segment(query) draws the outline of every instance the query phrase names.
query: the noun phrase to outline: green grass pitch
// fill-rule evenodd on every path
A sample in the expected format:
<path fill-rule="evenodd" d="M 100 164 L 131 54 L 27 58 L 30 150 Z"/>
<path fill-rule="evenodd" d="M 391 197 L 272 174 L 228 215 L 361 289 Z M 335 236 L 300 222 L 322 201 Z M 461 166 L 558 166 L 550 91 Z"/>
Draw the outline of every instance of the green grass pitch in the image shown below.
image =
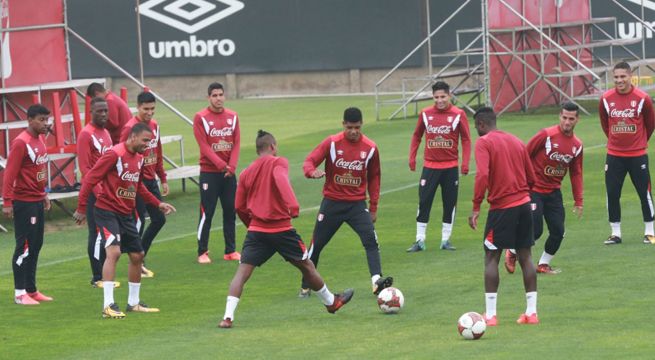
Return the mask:
<path fill-rule="evenodd" d="M 78 227 L 57 208 L 48 214 L 47 231 L 37 276 L 39 288 L 56 301 L 29 308 L 13 305 L 13 282 L 10 260 L 14 245 L 12 225 L 6 218 L 0 221 L 11 233 L 0 233 L 0 359 L 64 358 L 77 359 L 115 358 L 154 359 L 233 358 L 405 358 L 409 359 L 522 358 L 546 359 L 653 358 L 655 350 L 653 339 L 653 267 L 655 247 L 642 245 L 643 225 L 638 198 L 630 181 L 625 182 L 623 194 L 623 245 L 608 247 L 601 243 L 609 236 L 603 175 L 606 142 L 596 115 L 581 117 L 576 132 L 585 144 L 584 182 L 585 216 L 579 221 L 573 214 L 569 179 L 565 179 L 563 191 L 567 211 L 566 238 L 552 265 L 564 271 L 557 276 L 538 276 L 540 326 L 518 326 L 514 321 L 526 308 L 520 272 L 509 276 L 502 268 L 498 307 L 499 327 L 489 329 L 480 341 L 465 341 L 456 332 L 456 320 L 466 311 L 484 312 L 482 230 L 470 231 L 466 219 L 470 212 L 474 175 L 462 177 L 452 240 L 457 252 L 438 251 L 441 217 L 441 196 L 437 195 L 428 230 L 427 251 L 414 254 L 404 252 L 414 239 L 418 174 L 408 171 L 407 156 L 415 119 L 375 122 L 372 97 L 344 97 L 272 100 L 228 100 L 227 106 L 239 111 L 243 143 L 239 171 L 255 158 L 254 139 L 258 128 L 272 132 L 278 139 L 280 155 L 289 158 L 291 179 L 303 211 L 293 223 L 308 244 L 324 183 L 303 178 L 301 166 L 304 157 L 326 136 L 339 131 L 343 108 L 356 105 L 364 110 L 364 132 L 379 144 L 382 163 L 382 192 L 377 225 L 384 273 L 393 277 L 405 296 L 405 308 L 397 315 L 382 315 L 372 294 L 363 248 L 354 233 L 345 225 L 323 252 L 319 270 L 332 291 L 355 287 L 354 300 L 335 315 L 328 314 L 316 296 L 302 300 L 296 297 L 300 280 L 298 272 L 277 256 L 255 272 L 242 295 L 233 329 L 225 330 L 215 327 L 223 314 L 228 285 L 238 264 L 220 260 L 223 248 L 219 210 L 214 219 L 210 248 L 215 263 L 204 267 L 196 263 L 196 228 L 198 217 L 198 190 L 190 185 L 183 193 L 179 181 L 173 181 L 169 201 L 177 207 L 151 249 L 147 262 L 157 277 L 143 280 L 141 299 L 162 310 L 160 314 L 129 314 L 125 320 L 101 320 L 102 290 L 89 287 L 90 272 L 86 251 L 86 226 Z M 549 109 L 533 114 L 508 114 L 499 118 L 499 128 L 511 132 L 526 141 L 539 129 L 557 123 L 557 110 Z M 158 115 L 164 135 L 184 134 L 187 164 L 196 164 L 198 152 L 190 127 L 174 117 L 159 104 Z M 127 300 L 126 257 L 120 260 L 117 279 L 125 284 L 114 295 L 123 309 Z M 175 103 L 188 117 L 205 105 L 204 101 Z M 543 250 L 544 236 L 532 251 L 536 262 Z M 237 244 L 240 249 L 245 233 L 244 226 L 237 226 Z M 175 144 L 164 148 L 174 159 L 180 158 Z"/>

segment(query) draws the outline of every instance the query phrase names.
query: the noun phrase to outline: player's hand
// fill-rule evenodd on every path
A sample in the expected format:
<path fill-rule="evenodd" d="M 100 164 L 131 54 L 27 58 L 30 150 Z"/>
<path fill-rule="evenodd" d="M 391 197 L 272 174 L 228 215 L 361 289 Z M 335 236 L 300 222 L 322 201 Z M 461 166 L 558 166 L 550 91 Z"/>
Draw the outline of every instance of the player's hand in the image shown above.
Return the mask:
<path fill-rule="evenodd" d="M 461 174 L 464 175 L 464 176 L 469 174 L 469 170 L 468 166 L 462 166 L 461 170 Z"/>
<path fill-rule="evenodd" d="M 85 213 L 81 213 L 76 210 L 73 215 L 74 221 L 75 219 L 76 224 L 80 225 L 83 224 L 86 218 L 86 214 Z"/>
<path fill-rule="evenodd" d="M 2 210 L 4 216 L 10 219 L 14 218 L 13 217 L 13 206 L 11 207 L 3 207 Z"/>
<path fill-rule="evenodd" d="M 410 171 L 414 172 L 416 169 L 416 161 L 414 161 L 410 160 L 409 163 L 409 167 Z"/>
<path fill-rule="evenodd" d="M 576 215 L 578 219 L 582 219 L 581 218 L 583 214 L 583 206 L 574 206 L 573 211 Z"/>
<path fill-rule="evenodd" d="M 228 165 L 226 165 L 225 168 L 225 172 L 224 177 L 227 178 L 234 176 L 234 169 L 230 169 L 232 168 Z"/>
<path fill-rule="evenodd" d="M 323 170 L 319 169 L 315 169 L 311 174 L 311 178 L 317 179 L 321 178 L 325 176 L 325 172 Z"/>
<path fill-rule="evenodd" d="M 468 218 L 468 222 L 470 227 L 474 230 L 476 230 L 479 216 L 479 211 L 472 211 L 470 216 Z"/>
<path fill-rule="evenodd" d="M 163 202 L 161 202 L 158 207 L 160 211 L 161 211 L 165 214 L 163 215 L 168 215 L 176 211 L 175 207 L 170 204 Z"/>
<path fill-rule="evenodd" d="M 168 183 L 162 183 L 162 196 L 166 196 L 168 195 L 170 191 Z"/>
<path fill-rule="evenodd" d="M 45 211 L 49 211 L 51 208 L 51 203 L 50 199 L 46 196 L 44 200 L 44 209 Z"/>
<path fill-rule="evenodd" d="M 369 211 L 369 212 L 371 219 L 372 222 L 375 223 L 377 219 L 377 212 L 373 212 Z"/>
<path fill-rule="evenodd" d="M 299 215 L 299 208 L 297 207 L 293 208 L 291 208 L 289 209 L 289 213 L 292 219 L 293 218 L 297 218 Z"/>

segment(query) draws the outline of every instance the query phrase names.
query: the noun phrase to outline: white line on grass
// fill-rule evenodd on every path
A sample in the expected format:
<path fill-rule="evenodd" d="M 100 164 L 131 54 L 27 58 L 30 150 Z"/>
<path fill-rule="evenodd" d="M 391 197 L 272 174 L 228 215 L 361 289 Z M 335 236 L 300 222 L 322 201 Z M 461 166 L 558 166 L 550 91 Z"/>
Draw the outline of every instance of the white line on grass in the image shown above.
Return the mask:
<path fill-rule="evenodd" d="M 52 266 L 68 262 L 87 258 L 88 256 L 84 255 L 82 256 L 76 256 L 44 263 L 38 266 L 39 268 Z M 413 182 L 413 183 L 380 192 L 380 196 L 412 188 L 417 186 L 417 182 Z M 188 237 L 193 235 L 197 235 L 197 231 L 161 239 L 154 241 L 156 243 L 161 243 L 176 240 L 182 238 Z M 301 209 L 300 213 L 318 210 L 321 206 L 310 207 Z M 607 144 L 599 144 L 585 148 L 589 150 L 597 148 L 603 147 Z M 8 271 L 0 272 L 0 276 L 12 274 L 12 270 Z M 222 226 L 221 226 L 210 229 L 210 231 L 222 230 Z M 471 171 L 468 175 L 474 175 L 476 171 Z M 243 223 L 237 222 L 236 227 L 241 225 Z"/>

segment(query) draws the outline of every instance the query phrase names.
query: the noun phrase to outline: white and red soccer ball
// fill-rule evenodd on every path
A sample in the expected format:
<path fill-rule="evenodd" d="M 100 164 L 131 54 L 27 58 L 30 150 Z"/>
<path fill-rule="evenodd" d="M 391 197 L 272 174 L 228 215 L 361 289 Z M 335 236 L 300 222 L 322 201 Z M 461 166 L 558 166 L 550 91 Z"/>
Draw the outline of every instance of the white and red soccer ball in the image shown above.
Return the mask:
<path fill-rule="evenodd" d="M 478 313 L 474 312 L 467 312 L 460 317 L 458 321 L 458 331 L 461 336 L 468 340 L 476 340 L 480 338 L 484 333 L 486 329 L 486 323 L 482 315 Z"/>
<path fill-rule="evenodd" d="M 404 304 L 404 297 L 402 293 L 399 289 L 392 287 L 387 287 L 380 292 L 377 298 L 377 302 L 380 309 L 383 313 L 388 314 L 395 314 L 399 312 L 402 308 Z"/>

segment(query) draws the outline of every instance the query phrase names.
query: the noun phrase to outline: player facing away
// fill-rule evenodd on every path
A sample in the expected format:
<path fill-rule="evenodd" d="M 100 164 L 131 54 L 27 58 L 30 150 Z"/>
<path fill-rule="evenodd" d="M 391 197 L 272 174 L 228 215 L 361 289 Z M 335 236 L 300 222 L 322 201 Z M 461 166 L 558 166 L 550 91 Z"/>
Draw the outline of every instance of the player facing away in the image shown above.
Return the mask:
<path fill-rule="evenodd" d="M 212 263 L 208 253 L 208 245 L 211 226 L 217 203 L 220 198 L 222 210 L 224 239 L 225 243 L 224 260 L 240 260 L 240 254 L 236 251 L 235 236 L 235 222 L 236 218 L 234 204 L 237 184 L 235 175 L 240 151 L 240 136 L 239 119 L 236 112 L 224 107 L 225 97 L 224 89 L 222 84 L 216 82 L 209 85 L 207 90 L 209 106 L 195 114 L 193 126 L 194 134 L 200 150 L 200 196 L 201 200 L 198 230 L 198 263 L 203 264 Z"/>
<path fill-rule="evenodd" d="M 101 97 L 96 97 L 91 100 L 91 120 L 82 130 L 78 136 L 77 143 L 78 164 L 82 179 L 86 177 L 97 161 L 104 153 L 112 147 L 112 142 L 109 132 L 104 128 L 107 121 L 108 106 L 106 100 Z M 90 262 L 92 273 L 91 286 L 102 288 L 102 267 L 106 256 L 104 247 L 101 246 L 97 233 L 93 210 L 95 206 L 96 198 L 96 192 L 100 193 L 101 189 L 96 188 L 89 194 L 87 203 L 86 214 L 86 218 L 88 229 L 87 250 Z M 120 282 L 115 282 L 115 287 L 120 287 Z"/>
<path fill-rule="evenodd" d="M 631 84 L 632 70 L 629 64 L 625 62 L 620 62 L 613 67 L 614 89 L 609 90 L 602 95 L 599 104 L 599 113 L 601 126 L 608 139 L 605 169 L 605 180 L 607 195 L 607 203 L 611 235 L 603 244 L 610 245 L 622 243 L 620 198 L 626 174 L 629 173 L 633 184 L 641 201 L 642 214 L 645 227 L 643 244 L 655 244 L 655 235 L 653 223 L 654 215 L 647 150 L 648 142 L 655 128 L 655 115 L 650 95 Z"/>
<path fill-rule="evenodd" d="M 126 141 L 134 125 L 141 123 L 148 125 L 152 132 L 153 136 L 147 148 L 143 154 L 143 167 L 141 172 L 142 182 L 149 192 L 160 200 L 169 193 L 169 189 L 164 168 L 163 152 L 161 140 L 160 126 L 153 117 L 155 112 L 156 100 L 155 96 L 149 92 L 142 92 L 137 97 L 137 115 L 131 118 L 124 126 L 121 136 L 121 141 Z M 149 278 L 154 277 L 154 273 L 145 266 L 145 259 L 154 239 L 166 223 L 166 217 L 158 207 L 146 204 L 141 197 L 137 195 L 136 200 L 136 225 L 141 238 L 144 255 L 142 270 L 142 277 Z M 146 211 L 150 218 L 150 223 L 148 227 L 145 226 Z M 161 182 L 162 191 L 160 192 L 157 177 Z"/>
<path fill-rule="evenodd" d="M 365 250 L 374 294 L 378 294 L 383 289 L 392 285 L 393 277 L 382 277 L 380 254 L 374 224 L 377 218 L 377 210 L 380 193 L 380 167 L 379 150 L 374 142 L 361 132 L 363 121 L 362 112 L 357 108 L 351 107 L 344 111 L 342 132 L 328 137 L 317 146 L 306 158 L 303 165 L 304 174 L 308 178 L 317 179 L 325 177 L 323 192 L 324 197 L 321 203 L 313 234 L 312 243 L 309 252 L 312 262 L 318 267 L 320 253 L 343 223 L 347 223 L 358 235 Z M 309 279 L 303 279 L 299 297 L 307 297 L 310 293 Z M 325 161 L 325 171 L 316 167 Z M 367 190 L 369 197 L 369 207 L 366 206 Z"/>
<path fill-rule="evenodd" d="M 502 249 L 516 249 L 519 263 L 522 269 L 527 305 L 526 311 L 516 321 L 520 324 L 539 324 L 537 313 L 537 281 L 535 267 L 532 262 L 531 248 L 534 244 L 532 214 L 529 189 L 534 182 L 534 174 L 525 145 L 515 136 L 496 129 L 496 116 L 492 108 L 482 107 L 474 114 L 475 127 L 480 137 L 475 144 L 476 173 L 472 212 L 468 219 L 470 227 L 475 230 L 477 226 L 481 204 L 488 190 L 487 200 L 490 206 L 484 233 L 485 265 L 484 277 L 486 310 L 484 317 L 488 326 L 496 326 L 498 322 L 496 314 L 497 292 L 500 280 L 498 267 Z"/>
<path fill-rule="evenodd" d="M 275 138 L 269 133 L 259 130 L 256 141 L 258 158 L 241 173 L 236 196 L 236 211 L 248 230 L 243 246 L 240 263 L 230 286 L 224 318 L 218 325 L 222 328 L 230 328 L 234 319 L 234 314 L 245 284 L 252 274 L 256 266 L 261 266 L 277 252 L 287 261 L 300 270 L 309 287 L 314 290 L 326 307 L 329 313 L 334 313 L 351 300 L 354 291 L 348 288 L 341 294 L 333 294 L 329 290 L 309 257 L 303 242 L 291 224 L 291 218 L 296 218 L 299 213 L 299 205 L 288 178 L 288 159 L 277 156 L 277 144 Z"/>
<path fill-rule="evenodd" d="M 534 175 L 535 181 L 530 193 L 533 210 L 534 238 L 539 239 L 543 232 L 544 218 L 549 232 L 543 252 L 537 266 L 537 273 L 556 274 L 561 270 L 551 268 L 550 263 L 560 246 L 565 235 L 565 212 L 560 187 L 563 179 L 569 169 L 574 201 L 574 212 L 580 219 L 583 211 L 583 145 L 581 141 L 574 133 L 574 129 L 579 119 L 579 108 L 576 104 L 568 102 L 562 105 L 559 116 L 559 124 L 541 130 L 529 141 L 527 148 L 530 159 L 534 167 Z M 513 273 L 515 269 L 516 256 L 514 250 L 507 250 L 505 260 L 505 266 L 508 272 Z"/>
<path fill-rule="evenodd" d="M 446 82 L 438 81 L 432 87 L 435 104 L 422 110 L 412 137 L 409 155 L 409 169 L 414 172 L 416 168 L 416 156 L 421 140 L 425 134 L 426 141 L 424 153 L 424 165 L 419 184 L 419 202 L 416 227 L 416 242 L 406 251 L 415 252 L 425 250 L 426 232 L 433 201 L 438 187 L 441 186 L 441 193 L 443 206 L 441 250 L 455 250 L 450 241 L 455 214 L 458 192 L 458 160 L 459 150 L 458 146 L 461 138 L 462 150 L 462 164 L 461 171 L 462 175 L 468 174 L 471 148 L 470 134 L 468 120 L 464 111 L 451 104 L 450 87 Z"/>
<path fill-rule="evenodd" d="M 47 122 L 50 111 L 39 103 L 29 107 L 27 111 L 27 119 L 28 127 L 12 140 L 8 156 L 3 181 L 3 204 L 2 213 L 9 218 L 13 218 L 16 244 L 14 253 L 12 257 L 12 266 L 14 277 L 15 303 L 22 305 L 37 305 L 41 302 L 52 301 L 52 297 L 46 296 L 37 290 L 36 279 L 37 262 L 44 239 L 44 211 L 50 210 L 50 202 L 46 195 L 45 189 L 47 182 L 47 168 L 48 156 L 43 136 L 48 130 Z"/>
<path fill-rule="evenodd" d="M 94 213 L 97 230 L 97 235 L 106 251 L 106 257 L 103 267 L 103 281 L 104 303 L 102 314 L 103 318 L 124 318 L 125 315 L 114 301 L 114 281 L 117 263 L 122 252 L 128 253 L 129 259 L 128 275 L 129 295 L 126 310 L 136 312 L 159 312 L 159 309 L 149 307 L 140 300 L 141 270 L 144 253 L 134 219 L 135 199 L 138 194 L 146 203 L 157 207 L 166 215 L 176 210 L 172 205 L 159 201 L 140 181 L 143 164 L 143 155 L 154 135 L 148 124 L 140 123 L 133 126 L 127 141 L 117 144 L 100 157 L 92 169 L 87 174 L 83 181 L 79 196 L 78 206 L 73 216 L 77 223 L 81 224 L 85 219 L 86 208 L 89 195 L 97 185 L 101 184 L 101 191 L 97 196 Z"/>
<path fill-rule="evenodd" d="M 128 122 L 132 115 L 128 105 L 121 97 L 108 90 L 102 85 L 98 83 L 92 83 L 87 88 L 87 95 L 92 98 L 99 97 L 105 98 L 108 105 L 108 119 L 105 127 L 110 133 L 113 144 L 117 144 L 120 142 L 120 138 L 123 126 Z"/>

